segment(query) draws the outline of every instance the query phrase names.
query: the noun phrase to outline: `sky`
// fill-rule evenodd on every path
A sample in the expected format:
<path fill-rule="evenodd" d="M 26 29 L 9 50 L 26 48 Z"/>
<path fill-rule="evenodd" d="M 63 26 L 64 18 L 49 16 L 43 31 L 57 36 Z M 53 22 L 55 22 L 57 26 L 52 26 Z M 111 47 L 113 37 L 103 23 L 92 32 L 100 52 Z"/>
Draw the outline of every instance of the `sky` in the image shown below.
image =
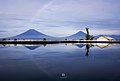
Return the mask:
<path fill-rule="evenodd" d="M 58 37 L 68 36 L 73 34 L 79 31 L 84 31 L 85 33 L 85 29 L 87 26 L 90 30 L 90 34 L 95 35 L 104 34 L 108 34 L 120 35 L 120 31 L 119 33 L 120 27 L 120 0 L 0 0 L 0 37 L 8 37 L 17 35 L 30 29 L 36 29 L 36 30 L 45 34 L 53 36 Z"/>

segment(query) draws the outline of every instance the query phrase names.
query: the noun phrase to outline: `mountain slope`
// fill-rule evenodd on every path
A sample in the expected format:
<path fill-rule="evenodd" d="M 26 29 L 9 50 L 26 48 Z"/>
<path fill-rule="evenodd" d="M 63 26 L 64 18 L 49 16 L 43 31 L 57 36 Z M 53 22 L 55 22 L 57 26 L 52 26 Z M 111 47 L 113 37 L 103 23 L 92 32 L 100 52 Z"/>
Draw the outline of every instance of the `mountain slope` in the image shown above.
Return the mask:
<path fill-rule="evenodd" d="M 86 33 L 85 33 L 81 31 L 78 32 L 72 35 L 65 37 L 54 37 L 46 35 L 33 29 L 31 29 L 23 33 L 16 36 L 10 37 L 5 38 L 8 39 L 20 39 L 21 40 L 25 39 L 29 39 L 33 40 L 31 39 L 39 40 L 43 40 L 43 38 L 46 38 L 48 40 L 65 40 L 63 39 L 73 40 L 86 39 Z M 105 35 L 103 36 L 108 36 L 113 38 L 116 39 L 120 39 L 120 35 Z M 93 37 L 96 37 L 94 39 L 98 38 L 99 37 L 104 35 L 98 35 Z"/>
<path fill-rule="evenodd" d="M 93 37 L 96 37 L 93 39 L 96 39 L 101 36 L 108 36 L 115 39 L 119 39 L 120 41 L 120 35 L 98 35 Z"/>
<path fill-rule="evenodd" d="M 23 33 L 16 36 L 5 38 L 8 39 L 20 39 L 21 40 L 25 39 L 29 39 L 33 40 L 31 39 L 39 40 L 37 39 L 42 40 L 44 39 L 42 38 L 46 38 L 48 40 L 58 40 L 71 39 L 77 40 L 80 39 L 85 39 L 85 33 L 81 31 L 78 32 L 72 35 L 65 37 L 54 37 L 46 35 L 33 29 L 31 29 Z"/>
<path fill-rule="evenodd" d="M 73 40 L 77 39 L 75 40 L 81 39 L 85 39 L 86 35 L 85 37 L 86 34 L 84 32 L 80 31 L 70 36 L 65 37 L 65 38 L 70 39 L 75 39 Z"/>
<path fill-rule="evenodd" d="M 23 33 L 13 37 L 8 37 L 11 39 L 44 39 L 42 38 L 50 39 L 54 39 L 56 37 L 49 36 L 39 32 L 33 29 L 31 29 Z"/>
<path fill-rule="evenodd" d="M 115 39 L 120 39 L 120 35 L 105 35 Z"/>

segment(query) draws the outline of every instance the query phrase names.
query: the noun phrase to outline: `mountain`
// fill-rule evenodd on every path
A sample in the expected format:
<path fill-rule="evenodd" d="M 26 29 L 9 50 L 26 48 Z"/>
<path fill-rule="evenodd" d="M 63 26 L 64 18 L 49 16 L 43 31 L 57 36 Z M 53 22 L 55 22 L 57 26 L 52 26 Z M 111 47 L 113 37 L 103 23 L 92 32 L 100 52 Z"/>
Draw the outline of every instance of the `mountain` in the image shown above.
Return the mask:
<path fill-rule="evenodd" d="M 13 39 L 41 39 L 42 40 L 44 38 L 51 40 L 51 39 L 55 39 L 55 37 L 49 36 L 37 31 L 33 29 L 31 29 L 23 33 L 16 36 L 10 37 L 8 38 Z"/>
<path fill-rule="evenodd" d="M 31 29 L 27 31 L 18 35 L 12 37 L 8 37 L 5 39 L 18 39 L 22 40 L 26 39 L 30 39 L 33 40 L 31 39 L 39 40 L 37 39 L 42 40 L 44 39 L 42 38 L 46 38 L 48 40 L 65 40 L 66 39 L 70 40 L 74 39 L 72 40 L 86 39 L 86 33 L 85 33 L 81 31 L 78 32 L 72 35 L 64 37 L 54 37 L 47 35 L 44 34 L 35 30 L 36 29 Z M 111 37 L 115 39 L 120 39 L 120 35 L 98 35 L 93 37 L 96 37 L 93 39 L 95 39 L 101 36 L 107 36 Z M 1 40 L 2 40 L 2 39 L 1 38 Z"/>
<path fill-rule="evenodd" d="M 85 33 L 81 31 L 78 32 L 72 35 L 65 37 L 54 37 L 47 35 L 44 34 L 35 30 L 36 29 L 31 29 L 27 31 L 18 35 L 12 37 L 8 37 L 5 39 L 19 39 L 20 40 L 29 39 L 33 40 L 31 39 L 39 40 L 37 39 L 42 40 L 44 39 L 42 38 L 46 38 L 48 40 L 58 40 L 71 39 L 75 39 L 73 40 L 77 39 L 75 40 L 81 39 L 85 39 Z"/>
<path fill-rule="evenodd" d="M 98 35 L 93 37 L 96 37 L 93 39 L 96 39 L 101 36 L 108 36 L 115 39 L 119 39 L 120 41 L 120 35 Z"/>
<path fill-rule="evenodd" d="M 75 40 L 81 39 L 85 39 L 86 37 L 86 33 L 85 33 L 81 31 L 78 32 L 72 35 L 65 37 L 67 39 L 75 39 L 73 40 L 77 39 Z"/>
<path fill-rule="evenodd" d="M 105 35 L 115 39 L 120 39 L 120 35 Z"/>

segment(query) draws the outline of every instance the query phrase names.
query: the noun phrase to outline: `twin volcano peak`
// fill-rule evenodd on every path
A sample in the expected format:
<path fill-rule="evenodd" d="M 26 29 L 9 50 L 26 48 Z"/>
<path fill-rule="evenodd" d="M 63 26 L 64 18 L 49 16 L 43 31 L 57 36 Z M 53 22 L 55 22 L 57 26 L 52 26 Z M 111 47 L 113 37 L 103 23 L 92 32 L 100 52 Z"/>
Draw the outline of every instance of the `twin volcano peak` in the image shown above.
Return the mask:
<path fill-rule="evenodd" d="M 86 34 L 84 32 L 80 31 L 76 33 L 74 34 Z"/>
<path fill-rule="evenodd" d="M 22 39 L 40 39 L 47 38 L 51 38 L 53 37 L 49 36 L 37 31 L 38 30 L 33 29 L 29 29 L 31 30 L 28 30 L 25 32 L 11 38 Z"/>
<path fill-rule="evenodd" d="M 81 39 L 85 39 L 85 35 L 86 35 L 84 32 L 80 31 L 72 35 L 65 37 L 68 39 L 75 39 L 76 40 Z"/>
<path fill-rule="evenodd" d="M 23 33 L 41 33 L 37 31 L 38 30 L 32 29 L 30 29 L 25 32 Z"/>
<path fill-rule="evenodd" d="M 34 29 L 30 29 L 26 31 L 34 31 L 38 32 L 38 31 Z"/>
<path fill-rule="evenodd" d="M 42 35 L 47 36 L 45 34 L 41 33 L 34 29 L 29 29 L 31 30 L 27 30 L 27 31 L 23 33 L 18 35 L 19 37 L 19 35 L 26 36 L 37 36 Z"/>
<path fill-rule="evenodd" d="M 45 38 L 49 40 L 53 40 L 62 39 L 62 40 L 66 38 L 71 39 L 84 39 L 85 35 L 85 33 L 81 31 L 78 32 L 72 35 L 65 37 L 59 38 L 61 37 L 53 37 L 42 33 L 34 29 L 31 29 L 27 30 L 27 31 L 13 37 L 8 37 L 11 39 L 41 39 Z"/>
<path fill-rule="evenodd" d="M 30 29 L 25 32 L 21 34 L 35 35 L 41 35 L 39 34 L 44 35 L 46 35 L 34 29 Z M 70 36 L 76 35 L 81 36 L 81 35 L 85 35 L 85 33 L 81 31 L 80 31 Z"/>
<path fill-rule="evenodd" d="M 28 39 L 33 39 L 37 40 L 38 39 L 43 40 L 43 38 L 45 38 L 49 40 L 59 40 L 70 39 L 74 40 L 75 38 L 75 40 L 82 39 L 86 39 L 86 33 L 82 32 L 83 31 L 78 31 L 78 32 L 69 36 L 63 37 L 53 37 L 40 32 L 34 29 L 30 29 L 18 35 L 11 37 L 6 37 L 6 39 L 21 39 L 19 40 Z M 107 35 L 105 36 L 109 36 L 116 39 L 120 39 L 120 35 Z M 95 36 L 96 38 L 100 36 Z"/>

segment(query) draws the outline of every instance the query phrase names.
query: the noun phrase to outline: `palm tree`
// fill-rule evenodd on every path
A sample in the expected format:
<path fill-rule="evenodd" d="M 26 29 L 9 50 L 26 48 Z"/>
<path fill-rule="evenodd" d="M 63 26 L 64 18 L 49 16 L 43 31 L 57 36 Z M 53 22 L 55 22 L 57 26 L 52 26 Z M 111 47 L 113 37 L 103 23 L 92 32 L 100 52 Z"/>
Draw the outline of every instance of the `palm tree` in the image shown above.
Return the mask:
<path fill-rule="evenodd" d="M 86 28 L 86 32 L 87 32 L 86 36 L 86 40 L 93 40 L 94 37 L 89 34 L 89 28 Z"/>

